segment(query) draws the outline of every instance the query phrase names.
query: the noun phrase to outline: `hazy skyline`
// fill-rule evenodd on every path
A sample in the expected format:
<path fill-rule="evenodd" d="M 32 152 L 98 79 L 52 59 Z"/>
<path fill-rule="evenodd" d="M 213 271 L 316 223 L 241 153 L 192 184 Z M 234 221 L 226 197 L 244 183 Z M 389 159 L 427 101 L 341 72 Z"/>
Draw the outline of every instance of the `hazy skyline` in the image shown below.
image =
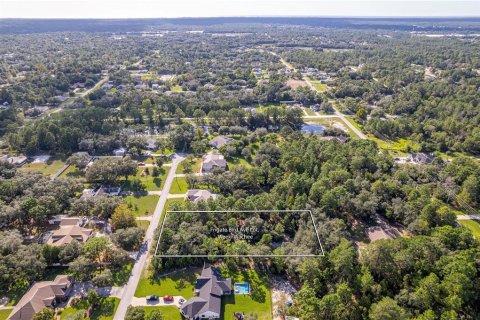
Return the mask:
<path fill-rule="evenodd" d="M 0 18 L 153 18 L 241 16 L 327 16 L 360 17 L 439 17 L 480 16 L 480 1 L 422 0 L 379 0 L 373 1 L 357 0 L 343 1 L 321 0 L 179 0 L 173 1 L 153 0 L 13 0 L 0 0 Z"/>

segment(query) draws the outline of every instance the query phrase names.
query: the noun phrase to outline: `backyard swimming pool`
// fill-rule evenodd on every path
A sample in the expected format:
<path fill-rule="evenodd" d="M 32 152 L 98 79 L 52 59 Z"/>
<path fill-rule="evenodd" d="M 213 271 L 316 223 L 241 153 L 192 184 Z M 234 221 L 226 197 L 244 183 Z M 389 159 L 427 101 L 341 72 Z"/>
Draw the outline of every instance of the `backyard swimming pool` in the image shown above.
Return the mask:
<path fill-rule="evenodd" d="M 234 287 L 235 294 L 250 294 L 250 287 L 249 283 L 236 283 L 235 282 Z"/>

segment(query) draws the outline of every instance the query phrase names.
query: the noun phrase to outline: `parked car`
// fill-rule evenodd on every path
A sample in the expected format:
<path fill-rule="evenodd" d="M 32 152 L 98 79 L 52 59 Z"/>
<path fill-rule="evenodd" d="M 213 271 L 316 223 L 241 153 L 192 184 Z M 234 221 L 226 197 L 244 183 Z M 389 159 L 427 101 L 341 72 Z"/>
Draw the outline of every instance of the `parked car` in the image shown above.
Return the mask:
<path fill-rule="evenodd" d="M 179 299 L 179 304 L 181 305 L 186 301 L 182 298 Z"/>
<path fill-rule="evenodd" d="M 165 302 L 170 302 L 174 301 L 174 300 L 173 296 L 164 296 L 163 299 Z"/>
<path fill-rule="evenodd" d="M 146 297 L 146 300 L 149 301 L 155 301 L 159 300 L 159 297 L 155 295 L 150 295 Z"/>

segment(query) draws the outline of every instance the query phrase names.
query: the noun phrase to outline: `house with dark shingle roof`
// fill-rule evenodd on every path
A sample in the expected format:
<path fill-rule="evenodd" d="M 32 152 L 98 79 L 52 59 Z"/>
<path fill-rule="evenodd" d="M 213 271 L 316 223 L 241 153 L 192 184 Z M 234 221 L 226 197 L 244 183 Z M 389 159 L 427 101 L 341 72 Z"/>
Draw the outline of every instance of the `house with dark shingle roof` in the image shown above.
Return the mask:
<path fill-rule="evenodd" d="M 181 308 L 180 311 L 184 318 L 189 320 L 208 319 L 219 319 L 221 316 L 221 296 L 233 294 L 231 288 L 232 284 L 231 279 L 222 279 L 217 269 L 215 269 L 209 266 L 204 266 L 201 275 L 196 281 L 195 290 L 196 296 L 186 301 Z"/>

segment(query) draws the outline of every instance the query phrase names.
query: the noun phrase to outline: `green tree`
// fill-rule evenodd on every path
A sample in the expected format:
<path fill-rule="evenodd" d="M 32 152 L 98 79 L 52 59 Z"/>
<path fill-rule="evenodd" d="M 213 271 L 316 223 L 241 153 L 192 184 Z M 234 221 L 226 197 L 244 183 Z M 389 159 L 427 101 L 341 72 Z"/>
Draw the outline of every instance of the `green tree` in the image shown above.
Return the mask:
<path fill-rule="evenodd" d="M 398 305 L 396 301 L 388 297 L 384 297 L 383 299 L 376 303 L 371 306 L 369 313 L 369 319 L 374 320 L 405 320 L 409 319 L 407 312 L 403 308 Z"/>
<path fill-rule="evenodd" d="M 41 311 L 37 313 L 33 316 L 33 320 L 53 320 L 55 319 L 55 315 L 53 310 L 50 308 L 46 307 L 41 310 Z"/>

